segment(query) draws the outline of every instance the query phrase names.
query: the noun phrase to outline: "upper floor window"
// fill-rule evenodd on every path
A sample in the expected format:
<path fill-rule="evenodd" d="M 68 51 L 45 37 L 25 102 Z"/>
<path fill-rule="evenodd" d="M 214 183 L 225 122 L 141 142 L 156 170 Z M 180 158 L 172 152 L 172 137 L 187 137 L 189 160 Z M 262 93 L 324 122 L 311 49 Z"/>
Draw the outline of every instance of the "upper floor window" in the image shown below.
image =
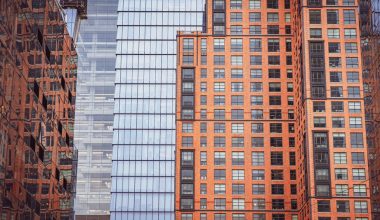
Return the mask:
<path fill-rule="evenodd" d="M 230 3 L 230 9 L 242 9 L 242 0 L 231 0 Z"/>
<path fill-rule="evenodd" d="M 267 8 L 272 9 L 278 9 L 278 0 L 267 0 Z"/>
<path fill-rule="evenodd" d="M 344 24 L 354 24 L 356 23 L 356 19 L 355 10 L 344 10 Z"/>
<path fill-rule="evenodd" d="M 310 10 L 309 13 L 309 20 L 310 24 L 320 24 L 321 22 L 321 11 L 319 10 Z"/>
<path fill-rule="evenodd" d="M 249 3 L 249 8 L 252 9 L 260 9 L 261 7 L 261 0 L 250 0 Z"/>

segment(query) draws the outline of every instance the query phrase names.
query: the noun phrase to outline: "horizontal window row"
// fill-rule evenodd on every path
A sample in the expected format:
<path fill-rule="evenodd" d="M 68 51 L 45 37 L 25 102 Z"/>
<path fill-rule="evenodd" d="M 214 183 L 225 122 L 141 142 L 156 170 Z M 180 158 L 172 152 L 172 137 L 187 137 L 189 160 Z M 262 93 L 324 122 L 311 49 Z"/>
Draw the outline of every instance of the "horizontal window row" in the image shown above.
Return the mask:
<path fill-rule="evenodd" d="M 356 213 L 368 213 L 368 205 L 367 201 L 359 201 L 355 200 L 354 203 L 354 210 L 352 210 Z M 327 200 L 319 200 L 317 204 L 318 210 L 318 212 L 331 212 L 331 201 Z M 350 201 L 338 201 L 340 200 L 336 201 L 337 212 L 350 212 Z"/>
<path fill-rule="evenodd" d="M 340 5 L 345 6 L 354 6 L 355 4 L 355 0 L 328 0 L 324 1 L 320 0 L 308 0 L 308 5 L 311 6 L 320 6 L 324 5 L 329 6 L 336 6 Z"/>
<path fill-rule="evenodd" d="M 337 24 L 341 23 L 340 18 L 341 16 L 343 21 L 342 25 L 343 24 L 356 24 L 356 11 L 352 9 L 348 9 L 350 10 L 326 10 L 326 19 L 327 24 Z M 314 9 L 309 11 L 309 20 L 310 24 L 320 24 L 322 23 L 322 19 L 325 15 L 322 15 L 322 11 Z"/>
<path fill-rule="evenodd" d="M 241 12 L 231 12 L 230 15 L 230 22 L 242 22 L 243 20 L 243 13 Z M 267 14 L 266 12 L 267 22 L 280 22 L 279 13 L 277 12 L 268 12 Z M 249 22 L 262 22 L 262 19 L 261 12 L 250 12 L 249 15 Z M 218 12 L 214 13 L 214 22 L 219 23 L 225 23 L 224 13 L 216 13 Z M 291 14 L 290 12 L 286 12 L 285 11 L 284 16 L 281 20 L 287 22 L 287 23 L 291 22 Z M 217 15 L 220 14 L 222 15 Z"/>
<path fill-rule="evenodd" d="M 266 39 L 256 38 L 252 38 L 250 39 L 249 40 L 249 51 L 252 52 L 262 52 L 263 47 L 262 49 L 263 42 L 267 43 L 267 51 L 270 52 L 279 52 L 282 50 L 281 49 L 287 52 L 291 52 L 292 50 L 292 46 L 291 39 L 286 39 L 285 42 L 285 48 L 281 48 L 280 44 L 281 42 L 279 38 L 272 38 Z M 244 47 L 243 40 L 242 38 L 231 38 L 230 41 L 230 51 L 233 52 L 242 52 Z M 226 46 L 225 39 L 223 38 L 215 38 L 213 43 L 214 51 L 217 52 L 223 52 L 226 50 Z M 185 50 L 185 45 L 184 48 Z"/>
<path fill-rule="evenodd" d="M 344 128 L 346 127 L 345 122 L 345 117 L 332 117 L 331 120 L 331 127 L 334 128 Z M 349 117 L 349 128 L 361 128 L 363 127 L 362 118 L 360 117 Z M 327 127 L 326 118 L 327 117 L 314 117 L 314 127 L 317 128 L 325 128 Z"/>
<path fill-rule="evenodd" d="M 286 92 L 293 92 L 294 88 L 293 83 L 286 83 L 276 82 L 271 82 L 267 83 L 268 88 L 268 92 L 284 92 L 286 89 Z M 251 82 L 249 85 L 249 91 L 252 92 L 263 92 L 264 88 L 263 82 Z M 243 82 L 231 82 L 230 84 L 229 82 L 231 92 L 243 92 L 245 87 Z M 226 90 L 226 82 L 214 82 L 213 85 L 213 91 L 216 92 L 225 92 Z M 187 92 L 192 93 L 194 92 L 194 83 L 192 82 L 183 82 L 182 85 L 182 92 L 187 93 Z M 199 84 L 201 93 L 202 92 L 207 92 L 207 82 L 200 82 Z M 286 86 L 286 88 L 281 88 Z M 351 88 L 355 88 L 353 87 L 348 87 Z"/>
<path fill-rule="evenodd" d="M 320 149 L 327 149 L 328 147 L 328 136 L 326 132 L 315 132 L 313 135 L 313 143 L 315 148 Z M 346 134 L 343 132 L 333 132 L 332 135 L 333 147 L 336 148 L 345 148 L 347 144 L 346 141 Z M 350 146 L 353 148 L 363 148 L 364 146 L 363 137 L 363 133 L 355 132 L 354 133 L 350 133 Z"/>
<path fill-rule="evenodd" d="M 330 161 L 329 154 L 326 152 L 316 152 L 314 153 L 315 163 L 317 165 L 328 165 Z M 365 156 L 363 152 L 353 152 L 349 155 L 351 155 L 351 164 L 362 165 L 366 164 L 366 161 Z M 348 164 L 348 160 L 347 153 L 345 152 L 337 152 L 333 153 L 333 160 L 334 164 Z"/>
<path fill-rule="evenodd" d="M 284 29 L 279 27 L 281 26 L 277 25 L 267 25 L 266 29 L 264 27 L 263 29 L 261 25 L 250 25 L 249 30 L 243 30 L 243 26 L 241 25 L 231 25 L 229 30 L 229 34 L 232 35 L 260 35 L 265 34 L 272 35 L 287 34 L 291 34 L 292 32 L 291 25 L 285 25 Z M 225 35 L 226 29 L 224 25 L 214 24 L 214 34 L 217 35 Z M 266 30 L 266 32 L 267 33 L 262 33 L 262 29 Z M 281 33 L 280 32 L 281 29 Z"/>
<path fill-rule="evenodd" d="M 227 75 L 231 77 L 232 78 L 243 78 L 245 74 L 246 76 L 247 74 L 253 79 L 261 79 L 266 76 L 270 79 L 278 79 L 282 78 L 281 74 L 283 74 L 280 69 L 268 69 L 268 73 L 264 73 L 264 76 L 263 74 L 263 70 L 261 69 L 252 69 L 248 70 L 235 68 L 234 69 L 226 70 L 223 68 L 215 68 L 210 74 L 205 68 L 201 68 L 201 78 L 207 78 L 224 79 Z M 286 72 L 286 78 L 290 79 L 293 78 L 293 73 L 291 69 L 287 69 Z M 189 75 L 187 79 L 194 79 L 194 73 L 193 75 Z M 282 77 L 285 78 L 285 76 Z"/>
<path fill-rule="evenodd" d="M 296 180 L 296 170 L 290 170 L 289 177 L 284 177 L 284 170 L 280 169 L 275 169 L 277 170 L 271 170 L 270 175 L 270 179 L 273 180 L 279 181 L 284 180 L 288 178 L 290 180 Z M 252 178 L 250 179 L 255 180 L 265 180 L 265 170 L 263 169 L 254 169 L 251 174 Z M 183 169 L 185 168 L 181 169 L 181 180 L 193 180 L 194 178 L 194 170 L 190 169 Z M 226 170 L 224 169 L 214 169 L 213 172 L 213 176 L 214 180 L 226 180 Z M 203 180 L 207 180 L 208 178 L 208 170 L 206 169 L 201 169 L 200 172 L 200 179 Z M 296 185 L 292 184 L 291 185 L 291 192 L 296 191 Z"/>
<path fill-rule="evenodd" d="M 338 28 L 328 28 L 327 31 L 327 37 L 330 39 L 341 39 L 341 34 L 344 36 L 344 39 L 356 39 L 357 37 L 357 33 L 356 29 L 352 28 L 345 28 L 342 33 L 340 32 L 342 31 Z M 323 35 L 322 28 L 311 28 L 310 31 L 310 38 L 322 38 L 322 33 Z"/>
<path fill-rule="evenodd" d="M 229 6 L 229 8 L 234 10 L 239 9 L 243 9 L 243 3 L 247 2 L 249 5 L 249 9 L 261 9 L 265 6 L 269 9 L 279 9 L 280 6 L 284 7 L 284 9 L 290 9 L 290 0 L 285 0 L 283 4 L 280 0 L 280 2 L 277 0 L 231 0 Z M 223 0 L 214 0 L 214 2 L 213 6 L 214 10 L 222 10 L 226 9 L 225 1 Z"/>

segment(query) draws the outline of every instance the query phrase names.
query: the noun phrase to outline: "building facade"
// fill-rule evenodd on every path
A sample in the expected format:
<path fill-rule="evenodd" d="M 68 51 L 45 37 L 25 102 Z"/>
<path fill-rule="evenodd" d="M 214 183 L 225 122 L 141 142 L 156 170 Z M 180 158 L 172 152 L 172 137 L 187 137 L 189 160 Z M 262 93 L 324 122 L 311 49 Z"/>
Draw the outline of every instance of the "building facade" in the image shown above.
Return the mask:
<path fill-rule="evenodd" d="M 175 115 L 176 61 L 176 35 L 178 30 L 191 31 L 202 30 L 203 22 L 204 0 L 120 0 L 118 7 L 118 20 L 116 62 L 114 132 L 113 138 L 111 219 L 166 219 L 174 219 L 175 132 Z"/>
<path fill-rule="evenodd" d="M 1 111 L 0 124 L 0 149 L 1 153 L 0 184 L 0 211 L 2 219 L 73 219 L 73 201 L 75 184 L 76 152 L 73 143 L 74 112 L 75 104 L 76 62 L 77 58 L 73 40 L 69 35 L 63 17 L 63 10 L 56 1 L 45 0 L 33 1 L 25 0 L 19 1 L 0 1 L 0 12 L 2 18 L 0 22 L 0 107 Z"/>
<path fill-rule="evenodd" d="M 88 0 L 87 19 L 81 22 L 78 30 L 77 39 L 78 66 L 77 97 L 76 107 L 75 134 L 74 142 L 78 150 L 78 162 L 77 185 L 75 205 L 75 215 L 78 220 L 86 219 L 96 220 L 109 219 L 111 183 L 111 171 L 112 139 L 113 132 L 112 128 L 113 118 L 114 96 L 115 63 L 116 57 L 116 40 L 117 0 Z"/>
<path fill-rule="evenodd" d="M 380 54 L 380 1 L 376 0 L 371 1 L 360 1 L 360 6 L 362 49 L 363 75 L 365 99 L 366 121 L 369 164 L 371 193 L 372 207 L 372 213 L 373 219 L 380 219 L 380 194 L 379 190 L 380 184 L 380 164 L 378 157 L 380 154 L 380 144 L 379 140 L 380 130 L 379 123 L 380 105 L 379 88 Z"/>
<path fill-rule="evenodd" d="M 371 214 L 364 103 L 359 24 L 359 3 L 351 0 L 302 0 L 298 1 L 258 0 L 208 0 L 206 8 L 207 32 L 180 33 L 178 38 L 177 91 L 176 187 L 176 219 L 248 219 L 261 220 L 265 219 L 284 220 L 308 219 L 327 220 L 370 220 Z"/>

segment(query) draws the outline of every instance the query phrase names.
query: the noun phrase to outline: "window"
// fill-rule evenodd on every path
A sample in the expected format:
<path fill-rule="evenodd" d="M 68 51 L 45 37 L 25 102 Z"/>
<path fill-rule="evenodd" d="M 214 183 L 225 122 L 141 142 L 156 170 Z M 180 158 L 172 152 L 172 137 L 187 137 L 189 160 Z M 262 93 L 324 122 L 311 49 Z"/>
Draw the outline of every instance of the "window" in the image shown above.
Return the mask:
<path fill-rule="evenodd" d="M 252 209 L 255 210 L 264 210 L 265 208 L 265 199 L 253 199 L 252 202 Z M 261 220 L 259 217 L 263 216 L 265 220 L 265 214 L 255 214 L 257 215 L 253 217 L 255 218 L 256 217 Z"/>
<path fill-rule="evenodd" d="M 343 5 L 346 6 L 354 6 L 355 5 L 355 1 L 353 0 L 343 0 Z"/>
<path fill-rule="evenodd" d="M 345 39 L 353 39 L 357 38 L 357 36 L 356 29 L 344 29 L 344 35 Z"/>
<path fill-rule="evenodd" d="M 262 43 L 261 39 L 250 39 L 250 52 L 261 52 L 262 50 Z"/>
<path fill-rule="evenodd" d="M 269 104 L 272 105 L 281 105 L 281 96 L 269 96 Z"/>
<path fill-rule="evenodd" d="M 193 215 L 191 214 L 181 214 L 181 220 L 192 220 L 193 219 Z"/>
<path fill-rule="evenodd" d="M 214 194 L 221 195 L 225 194 L 226 192 L 226 188 L 225 184 L 215 184 L 214 187 Z"/>
<path fill-rule="evenodd" d="M 215 40 L 214 38 L 214 51 L 217 52 L 221 52 L 225 51 L 225 41 L 224 39 L 220 39 L 216 38 Z"/>
<path fill-rule="evenodd" d="M 194 157 L 193 152 L 185 151 L 183 151 L 182 154 L 181 161 L 181 165 L 193 165 L 194 159 Z"/>
<path fill-rule="evenodd" d="M 348 87 L 348 97 L 351 98 L 360 98 L 360 88 L 358 87 Z"/>
<path fill-rule="evenodd" d="M 283 170 L 271 170 L 271 179 L 274 180 L 283 180 Z"/>
<path fill-rule="evenodd" d="M 215 82 L 214 85 L 214 92 L 224 92 L 225 90 L 225 83 L 223 82 Z"/>
<path fill-rule="evenodd" d="M 217 210 L 225 210 L 226 206 L 226 199 L 215 199 L 214 202 L 214 209 Z"/>
<path fill-rule="evenodd" d="M 245 214 L 232 214 L 232 220 L 245 220 L 246 218 L 245 219 Z"/>
<path fill-rule="evenodd" d="M 346 147 L 345 138 L 345 133 L 333 133 L 333 146 L 336 148 L 344 148 Z"/>
<path fill-rule="evenodd" d="M 281 75 L 280 70 L 281 69 L 270 69 L 268 70 L 269 78 L 280 78 Z"/>
<path fill-rule="evenodd" d="M 214 170 L 214 179 L 217 180 L 225 180 L 226 176 L 226 171 L 224 170 Z"/>
<path fill-rule="evenodd" d="M 252 180 L 264 180 L 265 178 L 264 170 L 252 170 Z"/>
<path fill-rule="evenodd" d="M 225 110 L 223 109 L 215 109 L 214 112 L 214 119 L 217 120 L 221 120 L 225 119 Z"/>
<path fill-rule="evenodd" d="M 310 38 L 322 38 L 322 29 L 318 28 L 311 28 L 310 31 Z"/>
<path fill-rule="evenodd" d="M 350 136 L 351 147 L 354 148 L 362 148 L 364 147 L 363 140 L 363 134 L 361 133 L 351 133 Z"/>
<path fill-rule="evenodd" d="M 352 113 L 360 113 L 361 111 L 361 103 L 359 102 L 351 102 L 347 103 L 349 104 L 349 112 Z"/>
<path fill-rule="evenodd" d="M 347 82 L 352 83 L 358 83 L 359 81 L 359 73 L 357 72 L 347 72 Z"/>
<path fill-rule="evenodd" d="M 344 15 L 344 24 L 354 24 L 356 23 L 356 19 L 355 10 L 345 10 L 343 11 Z"/>
<path fill-rule="evenodd" d="M 316 195 L 319 196 L 329 196 L 330 194 L 330 186 L 328 185 L 317 185 L 316 188 Z"/>
<path fill-rule="evenodd" d="M 365 169 L 361 168 L 353 168 L 352 170 L 353 180 L 364 180 L 366 179 L 366 175 L 365 171 L 366 173 Z"/>
<path fill-rule="evenodd" d="M 281 83 L 269 83 L 269 92 L 281 92 Z"/>
<path fill-rule="evenodd" d="M 321 22 L 321 11 L 319 10 L 310 10 L 309 13 L 309 20 L 310 24 L 320 24 Z"/>
<path fill-rule="evenodd" d="M 250 0 L 249 3 L 249 8 L 252 9 L 261 9 L 261 0 Z"/>
<path fill-rule="evenodd" d="M 280 119 L 282 118 L 282 114 L 281 109 L 270 109 L 270 113 L 269 116 L 270 114 L 270 119 Z"/>
<path fill-rule="evenodd" d="M 244 96 L 240 95 L 235 95 L 231 96 L 231 105 L 235 105 L 240 106 L 244 104 Z"/>
<path fill-rule="evenodd" d="M 271 152 L 271 165 L 283 165 L 283 156 L 282 152 Z"/>
<path fill-rule="evenodd" d="M 232 152 L 232 165 L 244 165 L 244 152 Z"/>
<path fill-rule="evenodd" d="M 240 39 L 234 38 L 232 38 L 231 41 L 231 51 L 234 52 L 241 52 L 243 49 L 243 40 L 239 38 Z"/>
<path fill-rule="evenodd" d="M 251 55 L 250 58 L 250 64 L 253 65 L 262 65 L 262 56 L 258 55 Z"/>
<path fill-rule="evenodd" d="M 263 105 L 263 96 L 251 96 L 251 105 Z"/>
<path fill-rule="evenodd" d="M 186 122 L 182 124 L 182 132 L 185 133 L 192 133 L 193 131 L 193 124 L 191 123 L 186 123 Z"/>
<path fill-rule="evenodd" d="M 268 39 L 268 52 L 279 52 L 280 50 L 280 46 L 279 39 Z"/>
<path fill-rule="evenodd" d="M 329 49 L 329 53 L 340 53 L 341 51 L 340 47 L 340 43 L 334 43 L 330 42 L 328 43 Z"/>
<path fill-rule="evenodd" d="M 200 201 L 200 208 L 203 209 L 207 209 L 207 199 L 205 198 L 201 198 Z M 206 216 L 203 214 L 201 214 L 201 220 L 206 220 Z"/>
<path fill-rule="evenodd" d="M 231 25 L 230 28 L 231 35 L 242 35 L 242 32 L 243 30 L 241 25 Z"/>
<path fill-rule="evenodd" d="M 314 117 L 314 127 L 318 128 L 322 128 L 326 127 L 326 118 L 324 117 Z"/>
<path fill-rule="evenodd" d="M 183 41 L 183 51 L 186 52 L 193 52 L 194 50 L 194 39 L 189 39 L 185 38 Z"/>
<path fill-rule="evenodd" d="M 225 96 L 214 96 L 214 105 L 219 106 L 224 106 L 225 104 Z"/>
<path fill-rule="evenodd" d="M 268 56 L 268 64 L 271 65 L 280 65 L 280 56 Z"/>
<path fill-rule="evenodd" d="M 291 14 L 289 13 L 285 13 L 285 22 L 291 22 Z"/>
<path fill-rule="evenodd" d="M 358 152 L 353 152 L 352 155 L 352 163 L 355 164 L 365 164 L 364 153 Z"/>
<path fill-rule="evenodd" d="M 327 30 L 328 32 L 328 38 L 331 39 L 338 39 L 340 38 L 339 29 L 329 29 Z"/>
<path fill-rule="evenodd" d="M 343 97 L 343 88 L 341 87 L 331 87 L 331 97 L 338 98 Z"/>
<path fill-rule="evenodd" d="M 313 102 L 313 111 L 316 112 L 325 112 L 325 102 Z"/>
<path fill-rule="evenodd" d="M 327 10 L 327 24 L 338 24 L 339 22 L 339 14 L 338 10 Z"/>
<path fill-rule="evenodd" d="M 353 186 L 354 196 L 361 196 L 359 197 L 367 196 L 367 192 L 366 185 L 358 184 Z"/>
<path fill-rule="evenodd" d="M 193 188 L 194 190 L 194 188 L 193 184 L 181 184 L 181 194 L 184 195 L 193 195 L 194 193 Z"/>
<path fill-rule="evenodd" d="M 193 137 L 182 137 L 182 146 L 185 147 L 192 147 L 193 145 Z"/>
<path fill-rule="evenodd" d="M 338 0 L 327 0 L 326 3 L 326 4 L 331 6 L 338 5 Z"/>
<path fill-rule="evenodd" d="M 214 152 L 214 165 L 219 166 L 224 166 L 225 164 L 225 152 Z"/>
<path fill-rule="evenodd" d="M 203 165 L 207 165 L 207 152 L 200 152 L 200 164 Z"/>
<path fill-rule="evenodd" d="M 351 117 L 349 118 L 350 124 L 350 128 L 361 128 L 362 126 L 362 118 L 358 117 Z"/>
<path fill-rule="evenodd" d="M 330 201 L 326 200 L 319 200 L 318 203 L 318 212 L 330 212 Z"/>
<path fill-rule="evenodd" d="M 279 17 L 278 13 L 270 12 L 272 13 L 267 13 L 267 22 L 277 22 L 279 21 Z"/>
<path fill-rule="evenodd" d="M 252 123 L 251 126 L 251 132 L 254 133 L 263 133 L 263 124 L 261 123 Z"/>
<path fill-rule="evenodd" d="M 275 35 L 279 34 L 279 26 L 277 25 L 268 25 L 267 28 L 267 34 L 277 34 Z"/>
<path fill-rule="evenodd" d="M 187 69 L 182 69 L 182 78 L 185 79 L 194 79 L 194 69 L 190 68 L 192 69 L 189 68 Z"/>
<path fill-rule="evenodd" d="M 261 137 L 252 137 L 251 142 L 251 147 L 257 148 L 259 147 L 263 147 L 264 145 L 264 139 Z"/>
<path fill-rule="evenodd" d="M 193 64 L 194 58 L 194 56 L 192 55 L 183 55 L 183 64 L 186 64 L 184 65 L 189 64 Z"/>
<path fill-rule="evenodd" d="M 214 147 L 225 147 L 225 142 L 226 144 L 225 138 L 226 137 L 214 137 Z"/>
<path fill-rule="evenodd" d="M 207 123 L 203 122 L 201 123 L 200 132 L 202 133 L 206 133 L 207 131 Z"/>
<path fill-rule="evenodd" d="M 317 132 L 313 134 L 314 147 L 319 149 L 323 148 L 327 148 L 328 144 L 327 146 L 327 134 L 325 133 L 317 133 Z"/>
<path fill-rule="evenodd" d="M 272 184 L 271 186 L 272 194 L 277 195 L 283 195 L 284 193 L 284 185 L 282 184 Z"/>
<path fill-rule="evenodd" d="M 244 147 L 244 137 L 233 137 L 232 140 L 232 147 Z"/>
<path fill-rule="evenodd" d="M 282 133 L 282 123 L 270 123 L 270 132 L 273 133 Z"/>
<path fill-rule="evenodd" d="M 261 110 L 253 109 L 255 110 L 251 110 L 251 117 L 253 120 L 258 119 L 263 119 L 263 110 Z"/>
<path fill-rule="evenodd" d="M 223 55 L 214 55 L 214 65 L 224 65 L 225 63 L 225 56 Z"/>
<path fill-rule="evenodd" d="M 337 201 L 336 204 L 337 208 L 337 212 L 349 212 L 349 210 L 350 208 L 349 209 L 350 204 L 349 206 L 349 201 Z"/>
<path fill-rule="evenodd" d="M 321 181 L 328 181 L 329 179 L 329 170 L 327 169 L 316 169 L 315 172 L 316 180 Z"/>
<path fill-rule="evenodd" d="M 230 9 L 242 9 L 242 0 L 231 0 L 230 3 Z"/>
<path fill-rule="evenodd" d="M 346 60 L 346 67 L 349 68 L 357 68 L 359 67 L 359 63 L 357 62 L 359 62 L 357 57 L 347 57 Z"/>
<path fill-rule="evenodd" d="M 282 199 L 272 199 L 272 209 L 276 210 L 277 209 L 284 209 L 284 200 Z M 272 219 L 275 220 L 285 220 L 285 219 L 283 214 L 273 214 L 272 217 L 273 215 Z"/>
<path fill-rule="evenodd" d="M 250 72 L 250 77 L 256 79 L 261 79 L 262 77 L 262 70 L 260 69 L 251 69 Z"/>
<path fill-rule="evenodd" d="M 348 178 L 348 173 L 347 169 L 343 168 L 336 168 L 335 171 L 335 178 L 338 180 L 347 180 Z"/>
<path fill-rule="evenodd" d="M 250 26 L 249 31 L 250 29 L 250 35 L 261 35 L 261 26 L 259 25 L 254 25 Z"/>
<path fill-rule="evenodd" d="M 336 68 L 341 67 L 341 58 L 339 57 L 329 57 L 329 66 L 332 68 Z"/>
<path fill-rule="evenodd" d="M 368 205 L 366 201 L 354 201 L 355 214 L 356 213 L 368 213 Z"/>
<path fill-rule="evenodd" d="M 245 176 L 244 170 L 232 170 L 232 180 L 244 180 L 244 176 Z"/>
<path fill-rule="evenodd" d="M 223 69 L 214 69 L 214 78 L 218 79 L 221 78 L 225 78 L 225 70 Z"/>
<path fill-rule="evenodd" d="M 262 83 L 260 82 L 254 82 L 250 84 L 250 91 L 253 92 L 262 92 Z"/>
<path fill-rule="evenodd" d="M 252 152 L 252 165 L 255 166 L 263 166 L 264 164 L 264 152 Z"/>
<path fill-rule="evenodd" d="M 340 152 L 338 153 L 334 153 L 334 160 L 335 164 L 347 164 L 347 154 L 345 153 Z"/>
<path fill-rule="evenodd" d="M 332 127 L 335 128 L 344 128 L 345 126 L 345 124 L 344 117 L 333 117 L 332 120 Z"/>
<path fill-rule="evenodd" d="M 344 112 L 344 107 L 343 102 L 331 102 L 331 111 L 334 112 Z"/>
<path fill-rule="evenodd" d="M 245 202 L 244 199 L 232 199 L 232 209 L 235 210 L 244 210 L 245 208 L 245 204 L 244 206 Z"/>
<path fill-rule="evenodd" d="M 231 65 L 237 65 L 241 66 L 243 63 L 243 57 L 241 56 L 231 56 Z"/>
<path fill-rule="evenodd" d="M 230 14 L 230 22 L 241 22 L 242 20 L 242 13 L 238 12 L 233 12 L 231 13 Z"/>
<path fill-rule="evenodd" d="M 338 184 L 335 186 L 336 190 L 336 196 L 348 196 L 349 194 L 348 185 L 344 184 Z"/>
<path fill-rule="evenodd" d="M 234 109 L 233 109 L 231 113 L 231 119 L 234 120 L 240 120 L 244 119 L 244 111 L 239 109 L 240 110 Z M 244 128 L 242 126 L 240 127 Z M 244 124 L 240 124 L 242 125 Z"/>
<path fill-rule="evenodd" d="M 267 0 L 267 8 L 270 9 L 278 9 L 278 0 Z"/>
<path fill-rule="evenodd" d="M 207 170 L 203 169 L 201 171 L 200 169 L 200 174 L 201 180 L 206 180 L 207 178 Z M 192 169 L 191 172 L 194 172 Z"/>
<path fill-rule="evenodd" d="M 253 184 L 252 187 L 252 194 L 255 195 L 264 195 L 265 193 L 265 185 L 263 184 Z"/>
<path fill-rule="evenodd" d="M 224 214 L 214 214 L 214 220 L 226 220 L 226 215 Z"/>
<path fill-rule="evenodd" d="M 207 96 L 203 95 L 201 95 L 200 104 L 203 105 L 207 105 Z"/>

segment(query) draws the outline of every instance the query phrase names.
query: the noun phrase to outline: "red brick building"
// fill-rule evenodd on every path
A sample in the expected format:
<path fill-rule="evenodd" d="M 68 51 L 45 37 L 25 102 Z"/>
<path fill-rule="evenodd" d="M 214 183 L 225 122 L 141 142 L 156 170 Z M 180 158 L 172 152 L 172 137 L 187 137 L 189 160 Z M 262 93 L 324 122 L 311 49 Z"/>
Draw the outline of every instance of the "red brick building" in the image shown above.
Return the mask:
<path fill-rule="evenodd" d="M 358 2 L 350 0 L 306 0 L 302 1 L 274 0 L 209 0 L 206 4 L 206 28 L 204 33 L 188 33 L 180 32 L 178 37 L 177 76 L 176 219 L 248 219 L 261 220 L 265 219 L 282 220 L 310 219 L 325 220 L 371 220 L 371 215 L 364 103 L 360 40 Z"/>
<path fill-rule="evenodd" d="M 63 17 L 63 11 L 56 1 L 44 0 L 40 1 L 24 0 L 9 1 L 1 0 L 0 5 L 0 14 L 2 18 L 0 24 L 0 105 L 1 112 L 0 121 L 0 211 L 2 219 L 73 219 L 73 195 L 75 183 L 75 172 L 76 154 L 73 144 L 73 129 L 75 98 L 76 66 L 77 58 L 73 42 L 67 31 Z"/>

